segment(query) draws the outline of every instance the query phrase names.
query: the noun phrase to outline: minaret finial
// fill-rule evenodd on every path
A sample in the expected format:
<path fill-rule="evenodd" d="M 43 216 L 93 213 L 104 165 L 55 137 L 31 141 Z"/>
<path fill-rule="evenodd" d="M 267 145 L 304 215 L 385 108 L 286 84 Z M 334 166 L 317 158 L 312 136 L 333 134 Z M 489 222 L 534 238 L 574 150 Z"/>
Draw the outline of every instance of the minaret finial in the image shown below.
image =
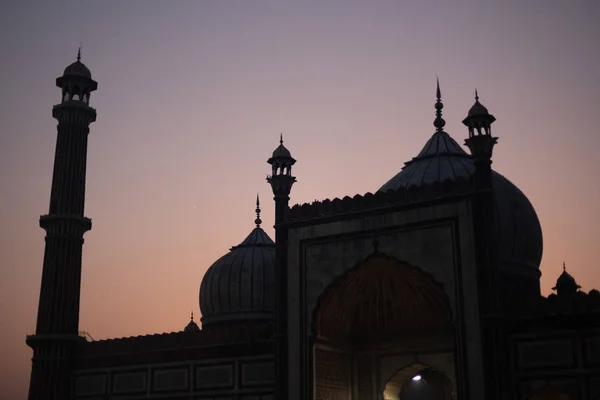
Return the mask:
<path fill-rule="evenodd" d="M 566 264 L 563 260 L 563 271 L 566 272 Z"/>
<path fill-rule="evenodd" d="M 479 102 L 478 90 L 476 88 L 475 90 L 475 101 L 478 102 Z"/>
<path fill-rule="evenodd" d="M 78 49 L 77 60 L 79 63 L 81 59 L 81 53 L 82 47 L 81 43 Z"/>
<path fill-rule="evenodd" d="M 280 145 L 283 145 L 283 140 L 282 133 L 280 133 Z"/>
<path fill-rule="evenodd" d="M 191 321 L 193 321 L 193 311 L 191 311 Z"/>
<path fill-rule="evenodd" d="M 441 92 L 439 83 L 439 79 L 440 78 L 436 77 L 437 86 L 436 91 L 436 101 L 435 105 L 436 113 L 436 117 L 434 121 L 434 126 L 438 132 L 444 131 L 443 130 L 444 125 L 445 127 L 445 121 L 442 117 L 443 102 L 442 104 L 441 99 Z"/>
<path fill-rule="evenodd" d="M 257 193 L 256 204 L 256 209 L 255 211 L 257 216 L 255 220 L 256 228 L 260 228 L 262 221 L 260 218 L 261 209 L 260 208 L 259 196 Z"/>

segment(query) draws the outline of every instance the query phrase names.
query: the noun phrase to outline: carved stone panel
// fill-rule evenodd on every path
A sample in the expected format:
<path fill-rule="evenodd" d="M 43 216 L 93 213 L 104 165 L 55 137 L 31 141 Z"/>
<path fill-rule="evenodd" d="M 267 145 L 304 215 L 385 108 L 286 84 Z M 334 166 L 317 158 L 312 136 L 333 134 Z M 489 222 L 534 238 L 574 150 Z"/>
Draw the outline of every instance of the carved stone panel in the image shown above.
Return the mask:
<path fill-rule="evenodd" d="M 571 339 L 558 339 L 553 340 L 522 342 L 517 343 L 517 353 L 518 367 L 523 369 L 561 367 L 570 367 L 574 365 L 574 357 Z"/>
<path fill-rule="evenodd" d="M 188 378 L 189 369 L 186 367 L 178 367 L 176 368 L 154 369 L 152 373 L 152 390 L 158 392 L 168 392 L 183 391 L 189 389 Z"/>
<path fill-rule="evenodd" d="M 140 370 L 136 371 L 115 372 L 112 379 L 113 381 L 113 394 L 131 394 L 145 392 L 147 381 L 146 370 Z"/>
<path fill-rule="evenodd" d="M 589 398 L 592 400 L 600 400 L 600 378 L 596 377 L 597 378 L 591 378 L 589 381 Z"/>
<path fill-rule="evenodd" d="M 585 359 L 586 363 L 592 365 L 596 365 L 600 364 L 600 337 L 596 336 L 597 337 L 590 337 L 586 338 L 585 343 Z"/>
<path fill-rule="evenodd" d="M 234 388 L 234 367 L 232 362 L 227 364 L 215 365 L 202 365 L 196 366 L 195 373 L 195 388 L 199 390 L 213 388 Z"/>
<path fill-rule="evenodd" d="M 106 374 L 96 374 L 92 375 L 88 375 L 80 376 L 75 377 L 75 396 L 85 396 L 102 395 L 106 393 L 106 388 L 107 378 Z"/>
<path fill-rule="evenodd" d="M 275 383 L 275 365 L 273 361 L 262 361 L 260 362 L 246 362 L 241 365 L 241 386 L 272 385 Z"/>

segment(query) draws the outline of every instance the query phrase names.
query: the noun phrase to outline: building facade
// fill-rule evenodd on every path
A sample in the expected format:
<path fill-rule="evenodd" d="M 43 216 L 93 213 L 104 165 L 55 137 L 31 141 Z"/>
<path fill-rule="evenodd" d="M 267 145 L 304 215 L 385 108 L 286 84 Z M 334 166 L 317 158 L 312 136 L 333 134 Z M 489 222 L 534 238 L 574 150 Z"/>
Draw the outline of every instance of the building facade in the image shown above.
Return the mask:
<path fill-rule="evenodd" d="M 200 285 L 201 329 L 192 319 L 181 332 L 95 341 L 78 335 L 78 319 L 83 233 L 91 228 L 91 221 L 84 217 L 85 174 L 88 127 L 97 114 L 89 105 L 90 93 L 98 87 L 79 57 L 56 82 L 63 94 L 52 115 L 59 120 L 56 155 L 49 214 L 41 217 L 40 224 L 47 232 L 37 329 L 26 341 L 34 351 L 29 400 L 99 399 L 243 400 L 446 399 L 600 399 L 600 292 L 583 293 L 565 267 L 552 296 L 541 297 L 539 280 L 543 245 L 542 230 L 534 208 L 520 189 L 491 168 L 493 149 L 499 138 L 492 135 L 493 117 L 477 96 L 464 121 L 468 153 L 444 130 L 443 105 L 438 82 L 433 134 L 420 152 L 376 192 L 289 207 L 295 160 L 281 140 L 268 162 L 272 170 L 267 180 L 273 190 L 275 205 L 275 242 L 262 230 L 258 197 L 255 224 L 247 238 L 210 266 Z"/>

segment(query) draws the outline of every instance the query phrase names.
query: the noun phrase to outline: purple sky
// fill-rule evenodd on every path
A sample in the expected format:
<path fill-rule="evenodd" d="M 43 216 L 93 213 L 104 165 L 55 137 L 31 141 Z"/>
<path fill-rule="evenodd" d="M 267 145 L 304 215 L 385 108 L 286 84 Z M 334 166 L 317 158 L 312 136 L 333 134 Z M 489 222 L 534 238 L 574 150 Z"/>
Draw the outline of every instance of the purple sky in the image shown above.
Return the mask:
<path fill-rule="evenodd" d="M 468 133 L 460 122 L 473 102 L 475 86 L 483 102 L 497 118 L 494 132 L 500 139 L 494 155 L 494 168 L 516 183 L 535 205 L 544 231 L 543 290 L 548 295 L 564 261 L 586 291 L 600 285 L 596 252 L 600 228 L 600 185 L 598 180 L 600 135 L 595 124 L 600 104 L 600 2 L 552 0 L 456 1 L 224 1 L 26 1 L 4 2 L 0 14 L 0 122 L 0 185 L 3 196 L 0 218 L 6 228 L 0 231 L 0 319 L 3 328 L 0 349 L 0 399 L 26 398 L 32 353 L 23 340 L 35 327 L 44 241 L 37 219 L 48 207 L 56 132 L 50 108 L 61 99 L 53 80 L 75 59 L 78 45 L 83 42 L 83 59 L 100 86 L 90 99 L 99 116 L 90 131 L 86 214 L 93 219 L 93 230 L 86 234 L 80 327 L 96 339 L 180 330 L 187 324 L 191 310 L 198 314 L 198 290 L 202 276 L 211 263 L 241 241 L 253 226 L 255 193 L 262 194 L 264 228 L 272 236 L 273 206 L 265 175 L 270 171 L 266 161 L 277 144 L 280 131 L 295 158 L 298 181 L 291 195 L 293 203 L 375 191 L 419 151 L 433 132 L 435 77 L 440 75 L 447 131 L 461 144 Z"/>

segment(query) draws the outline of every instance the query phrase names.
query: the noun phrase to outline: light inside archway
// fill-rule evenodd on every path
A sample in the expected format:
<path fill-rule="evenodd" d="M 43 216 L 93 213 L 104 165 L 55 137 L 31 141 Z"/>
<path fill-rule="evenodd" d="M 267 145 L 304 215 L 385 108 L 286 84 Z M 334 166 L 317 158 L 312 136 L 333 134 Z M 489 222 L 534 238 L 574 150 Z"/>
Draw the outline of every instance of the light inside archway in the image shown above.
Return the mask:
<path fill-rule="evenodd" d="M 422 376 L 421 375 L 417 375 L 413 377 L 412 380 L 416 382 L 421 380 L 422 378 Z"/>

